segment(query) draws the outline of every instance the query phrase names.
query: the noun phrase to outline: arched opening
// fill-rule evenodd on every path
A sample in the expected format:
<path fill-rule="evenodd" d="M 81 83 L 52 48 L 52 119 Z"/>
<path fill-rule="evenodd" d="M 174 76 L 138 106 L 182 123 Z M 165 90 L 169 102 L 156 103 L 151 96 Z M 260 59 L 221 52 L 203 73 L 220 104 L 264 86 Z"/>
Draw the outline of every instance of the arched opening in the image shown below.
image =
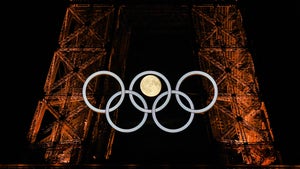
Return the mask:
<path fill-rule="evenodd" d="M 194 38 L 191 18 L 186 11 L 175 11 L 179 9 L 162 9 L 162 14 L 158 13 L 157 9 L 151 14 L 144 17 L 143 22 L 132 28 L 129 50 L 125 75 L 125 86 L 129 86 L 135 76 L 144 71 L 152 70 L 163 74 L 169 81 L 172 89 L 174 89 L 179 78 L 186 73 L 198 68 L 194 54 Z M 157 164 L 174 163 L 207 164 L 212 162 L 214 153 L 212 149 L 209 131 L 208 119 L 207 115 L 195 114 L 194 118 L 190 125 L 183 131 L 176 133 L 169 133 L 159 128 L 155 123 L 151 114 L 149 114 L 145 123 L 139 130 L 129 133 L 124 133 L 117 131 L 113 148 L 112 160 L 117 162 L 126 163 L 153 163 Z M 169 104 L 163 109 L 155 114 L 158 120 L 163 126 L 173 129 L 182 127 L 190 119 L 190 113 L 182 109 L 177 102 L 174 95 L 172 95 Z M 118 126 L 122 128 L 131 128 L 137 125 L 142 119 L 144 113 L 135 108 L 127 95 L 125 101 L 119 109 Z M 148 109 L 151 109 L 155 98 L 150 98 L 143 95 L 147 102 Z M 187 87 L 196 88 L 202 93 L 201 85 L 197 86 L 198 82 L 190 82 Z M 139 81 L 137 80 L 133 89 L 138 92 L 139 88 Z M 157 106 L 159 106 L 165 101 L 166 97 L 163 97 Z M 162 88 L 162 92 L 167 90 L 167 88 Z M 134 98 L 138 102 L 138 98 Z M 142 107 L 142 103 L 138 104 Z M 163 86 L 165 81 L 162 81 Z"/>

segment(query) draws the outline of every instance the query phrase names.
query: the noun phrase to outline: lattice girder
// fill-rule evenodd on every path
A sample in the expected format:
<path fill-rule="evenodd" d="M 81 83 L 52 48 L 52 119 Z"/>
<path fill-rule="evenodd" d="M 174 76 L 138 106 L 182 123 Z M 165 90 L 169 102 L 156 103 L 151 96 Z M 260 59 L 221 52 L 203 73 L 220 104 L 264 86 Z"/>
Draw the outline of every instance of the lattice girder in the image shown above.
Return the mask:
<path fill-rule="evenodd" d="M 198 54 L 199 64 L 202 70 L 210 73 L 215 78 L 218 85 L 219 93 L 218 99 L 214 107 L 209 113 L 209 117 L 214 138 L 218 142 L 224 146 L 228 150 L 233 150 L 242 157 L 244 163 L 251 164 L 269 164 L 275 161 L 275 153 L 269 153 L 275 150 L 272 147 L 273 138 L 262 102 L 259 97 L 259 89 L 255 74 L 255 70 L 251 54 L 247 50 L 245 44 L 246 44 L 244 32 L 242 25 L 242 19 L 238 9 L 231 5 L 221 6 L 216 5 L 212 6 L 193 6 L 194 25 L 196 30 L 199 47 Z M 212 92 L 209 83 L 204 86 L 208 92 Z"/>
<path fill-rule="evenodd" d="M 54 53 L 44 87 L 45 95 L 36 110 L 34 117 L 28 136 L 29 140 L 33 143 L 41 145 L 45 151 L 45 160 L 51 163 L 58 163 L 79 162 L 82 151 L 82 143 L 89 137 L 98 139 L 99 135 L 88 136 L 96 129 L 92 125 L 96 123 L 100 125 L 107 125 L 96 121 L 103 120 L 94 116 L 92 110 L 88 109 L 82 98 L 82 87 L 85 80 L 90 74 L 100 69 L 107 68 L 107 54 L 105 46 L 110 40 L 112 29 L 114 10 L 113 6 L 74 4 L 68 7 L 66 13 L 59 39 L 59 48 Z M 98 83 L 93 82 L 89 86 L 88 92 L 96 93 Z M 93 97 L 89 97 L 91 103 L 96 105 L 100 103 L 99 98 Z M 109 140 L 110 134 L 109 130 L 106 135 L 103 135 L 103 140 Z"/>

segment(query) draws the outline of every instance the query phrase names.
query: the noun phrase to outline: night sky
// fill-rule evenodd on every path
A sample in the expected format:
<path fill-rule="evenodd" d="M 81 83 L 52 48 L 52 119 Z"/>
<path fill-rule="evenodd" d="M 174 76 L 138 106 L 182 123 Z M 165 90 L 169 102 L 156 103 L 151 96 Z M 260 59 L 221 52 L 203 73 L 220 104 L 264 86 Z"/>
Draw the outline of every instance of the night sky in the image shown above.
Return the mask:
<path fill-rule="evenodd" d="M 9 12 L 2 13 L 2 64 L 1 68 L 2 78 L 2 99 L 1 103 L 2 113 L 0 127 L 1 138 L 0 153 L 0 163 L 26 163 L 29 157 L 27 156 L 26 137 L 38 100 L 43 97 L 43 88 L 53 53 L 58 47 L 57 42 L 67 3 L 62 0 L 39 1 L 36 0 L 28 2 L 20 1 L 15 1 L 11 4 L 7 4 L 4 8 L 9 7 Z M 284 164 L 300 164 L 299 119 L 298 97 L 299 93 L 298 65 L 299 55 L 298 51 L 299 29 L 297 30 L 296 25 L 299 20 L 299 2 L 294 0 L 278 2 L 272 1 L 268 4 L 260 4 L 260 0 L 242 0 L 242 8 L 249 48 L 254 60 L 258 80 L 261 92 L 261 96 L 265 102 L 275 137 L 275 145 L 281 153 Z"/>

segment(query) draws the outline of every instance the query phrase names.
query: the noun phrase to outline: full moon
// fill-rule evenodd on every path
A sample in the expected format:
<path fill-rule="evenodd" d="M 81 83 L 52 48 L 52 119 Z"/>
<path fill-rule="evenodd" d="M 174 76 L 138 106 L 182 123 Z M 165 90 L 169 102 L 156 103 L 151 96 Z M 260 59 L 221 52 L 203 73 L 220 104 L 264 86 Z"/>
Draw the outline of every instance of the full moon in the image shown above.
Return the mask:
<path fill-rule="evenodd" d="M 140 88 L 143 94 L 147 95 L 145 96 L 153 97 L 157 95 L 158 95 L 161 90 L 161 84 L 160 79 L 153 75 L 149 75 L 145 76 L 141 81 L 140 84 Z"/>

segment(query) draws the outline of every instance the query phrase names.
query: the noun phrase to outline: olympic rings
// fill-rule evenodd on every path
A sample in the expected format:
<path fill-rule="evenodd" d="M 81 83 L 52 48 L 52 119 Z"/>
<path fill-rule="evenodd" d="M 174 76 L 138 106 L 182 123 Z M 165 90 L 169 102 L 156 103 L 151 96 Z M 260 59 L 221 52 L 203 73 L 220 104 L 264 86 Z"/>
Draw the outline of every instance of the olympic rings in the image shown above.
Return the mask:
<path fill-rule="evenodd" d="M 177 82 L 175 90 L 171 90 L 171 85 L 166 77 L 160 73 L 155 71 L 145 71 L 140 73 L 134 77 L 129 86 L 129 90 L 125 90 L 125 87 L 121 78 L 112 72 L 103 70 L 94 73 L 90 75 L 84 83 L 82 90 L 83 98 L 84 101 L 89 108 L 98 113 L 105 113 L 109 124 L 115 129 L 121 132 L 125 132 L 126 133 L 135 131 L 142 127 L 146 121 L 148 113 L 152 113 L 152 117 L 156 125 L 161 129 L 167 132 L 174 133 L 182 131 L 186 129 L 191 123 L 194 117 L 194 113 L 203 113 L 207 111 L 212 108 L 215 103 L 217 99 L 218 93 L 218 88 L 216 83 L 212 77 L 208 74 L 204 72 L 200 71 L 191 71 L 183 75 Z M 194 105 L 191 99 L 184 93 L 179 90 L 181 84 L 188 76 L 199 75 L 206 77 L 213 84 L 214 94 L 212 101 L 205 108 L 199 109 L 194 109 Z M 105 109 L 100 109 L 93 106 L 89 101 L 86 94 L 87 87 L 89 82 L 94 78 L 100 75 L 107 75 L 111 76 L 117 80 L 121 87 L 121 91 L 116 92 L 108 101 Z M 167 128 L 160 124 L 156 117 L 156 113 L 166 107 L 170 100 L 172 94 L 175 94 L 178 104 L 185 110 L 191 113 L 190 117 L 187 123 L 181 127 L 175 129 L 171 129 Z M 109 113 L 113 111 L 119 107 L 125 98 L 125 94 L 129 94 L 130 100 L 134 107 L 140 111 L 144 112 L 144 116 L 141 122 L 136 126 L 132 128 L 127 129 L 121 128 L 114 124 L 111 119 Z M 132 90 L 135 83 L 138 79 L 147 74 L 153 74 L 159 76 L 165 83 L 167 87 L 167 91 L 164 92 L 157 96 L 150 110 L 145 100 L 140 94 Z M 188 101 L 190 108 L 186 107 L 181 101 L 179 95 L 184 97 Z M 166 95 L 168 95 L 164 103 L 160 106 L 156 108 L 156 106 L 159 100 Z M 120 100 L 110 109 L 110 105 L 115 98 L 121 94 Z M 140 107 L 134 100 L 133 95 L 139 98 L 142 103 L 144 108 Z"/>

